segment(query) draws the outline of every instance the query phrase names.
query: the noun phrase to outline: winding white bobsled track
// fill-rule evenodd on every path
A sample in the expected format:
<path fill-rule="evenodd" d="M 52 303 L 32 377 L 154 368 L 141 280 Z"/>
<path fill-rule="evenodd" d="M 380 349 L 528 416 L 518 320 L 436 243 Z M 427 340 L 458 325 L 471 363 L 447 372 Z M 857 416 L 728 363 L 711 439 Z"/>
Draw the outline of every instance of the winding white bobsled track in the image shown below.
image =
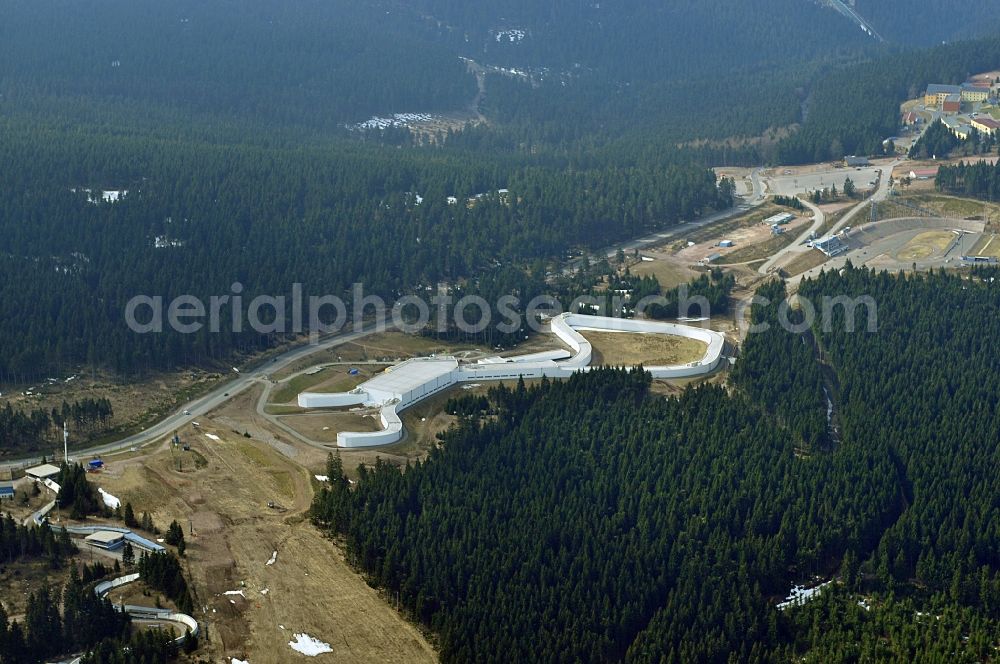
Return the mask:
<path fill-rule="evenodd" d="M 716 368 L 721 358 L 725 341 L 722 335 L 711 330 L 685 325 L 652 321 L 614 318 L 566 313 L 553 318 L 551 322 L 552 332 L 575 352 L 567 358 L 565 350 L 502 358 L 491 358 L 474 365 L 460 365 L 453 357 L 419 358 L 408 360 L 365 382 L 350 392 L 325 394 L 304 392 L 298 395 L 298 405 L 303 408 L 323 408 L 357 406 L 380 407 L 380 418 L 383 429 L 375 432 L 339 432 L 337 438 L 338 447 L 350 448 L 380 446 L 398 442 L 403 436 L 403 427 L 398 413 L 414 403 L 459 383 L 524 378 L 565 378 L 577 372 L 590 370 L 592 358 L 592 346 L 577 330 L 643 334 L 667 334 L 697 340 L 706 344 L 707 348 L 702 358 L 689 364 L 644 367 L 655 378 L 682 378 L 708 374 Z"/>
<path fill-rule="evenodd" d="M 134 619 L 160 621 L 168 622 L 183 625 L 186 629 L 186 633 L 174 639 L 174 643 L 178 646 L 183 645 L 188 636 L 197 637 L 199 633 L 199 624 L 194 618 L 186 614 L 166 609 L 160 609 L 149 607 L 133 605 L 126 605 L 118 608 L 128 614 Z M 100 583 L 95 586 L 94 592 L 98 597 L 103 598 L 113 589 L 134 582 L 140 578 L 140 574 L 133 573 Z"/>

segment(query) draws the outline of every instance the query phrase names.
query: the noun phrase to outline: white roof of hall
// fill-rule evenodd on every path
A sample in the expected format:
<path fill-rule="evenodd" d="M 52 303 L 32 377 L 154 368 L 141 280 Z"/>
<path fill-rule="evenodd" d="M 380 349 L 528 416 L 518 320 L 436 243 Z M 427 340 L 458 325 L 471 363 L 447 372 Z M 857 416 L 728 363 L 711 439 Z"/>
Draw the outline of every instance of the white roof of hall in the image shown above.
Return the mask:
<path fill-rule="evenodd" d="M 445 375 L 458 368 L 458 361 L 452 357 L 441 358 L 413 358 L 393 367 L 391 371 L 387 371 L 377 375 L 360 386 L 363 390 L 394 394 L 405 394 L 422 386 L 435 378 Z"/>
<path fill-rule="evenodd" d="M 91 542 L 108 543 L 115 542 L 124 538 L 124 533 L 112 531 L 98 531 L 86 537 L 85 536 L 85 541 Z"/>
<path fill-rule="evenodd" d="M 38 477 L 49 477 L 58 474 L 60 471 L 59 467 L 49 464 L 43 464 L 28 469 L 25 471 L 27 475 Z"/>

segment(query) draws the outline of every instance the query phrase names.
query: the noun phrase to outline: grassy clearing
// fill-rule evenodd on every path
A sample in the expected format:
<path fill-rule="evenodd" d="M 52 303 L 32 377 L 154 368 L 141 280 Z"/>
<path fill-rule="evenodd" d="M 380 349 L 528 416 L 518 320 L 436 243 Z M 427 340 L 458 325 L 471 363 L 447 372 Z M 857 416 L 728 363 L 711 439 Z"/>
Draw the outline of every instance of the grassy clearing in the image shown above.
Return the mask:
<path fill-rule="evenodd" d="M 644 276 L 653 275 L 664 289 L 671 289 L 682 284 L 687 283 L 697 276 L 697 273 L 686 266 L 667 260 L 658 259 L 653 261 L 644 261 L 630 267 L 630 271 L 637 276 Z"/>
<path fill-rule="evenodd" d="M 1000 258 L 1000 240 L 995 233 L 984 233 L 970 252 L 970 254 L 980 256 L 991 256 Z"/>
<path fill-rule="evenodd" d="M 728 265 L 751 262 L 766 259 L 791 244 L 801 231 L 790 231 L 777 236 L 773 236 L 762 242 L 740 247 L 720 258 L 716 263 L 720 265 Z"/>
<path fill-rule="evenodd" d="M 70 402 L 84 398 L 106 398 L 111 402 L 114 412 L 113 428 L 99 433 L 76 432 L 70 436 L 70 450 L 113 442 L 144 429 L 179 409 L 181 405 L 210 391 L 230 379 L 231 375 L 198 370 L 156 375 L 140 382 L 121 384 L 112 375 L 79 373 L 77 378 L 68 383 L 63 379 L 54 383 L 46 381 L 31 385 L 0 384 L 0 406 L 10 405 L 17 410 L 45 409 L 59 408 L 64 401 Z M 37 445 L 15 448 L 7 446 L 0 450 L 0 458 L 11 456 L 50 454 L 54 443 L 61 449 L 61 437 L 55 435 L 51 441 L 38 441 Z M 21 394 L 31 387 L 32 395 Z"/>
<path fill-rule="evenodd" d="M 292 378 L 286 382 L 279 385 L 276 389 L 272 390 L 270 397 L 270 402 L 280 404 L 292 402 L 296 399 L 298 394 L 307 390 L 330 378 L 332 371 L 328 368 L 324 368 L 314 374 L 301 374 Z"/>
<path fill-rule="evenodd" d="M 897 254 L 897 259 L 903 261 L 921 260 L 942 253 L 954 239 L 955 235 L 949 231 L 928 231 L 919 234 L 910 240 Z"/>
<path fill-rule="evenodd" d="M 167 445 L 129 462 L 128 470 L 117 462 L 98 478 L 106 489 L 142 510 L 148 509 L 161 528 L 174 519 L 193 526 L 185 562 L 199 606 L 210 607 L 197 616 L 212 640 L 202 640 L 198 658 L 205 661 L 229 661 L 233 657 L 263 663 L 293 661 L 297 656 L 287 647 L 292 630 L 308 633 L 331 643 L 330 661 L 345 662 L 428 663 L 436 661 L 435 653 L 422 634 L 350 568 L 337 544 L 303 520 L 314 490 L 309 474 L 296 461 L 302 461 L 311 472 L 319 472 L 326 453 L 303 447 L 293 460 L 271 448 L 250 405 L 255 401 L 248 393 L 241 404 L 231 404 L 219 411 L 223 416 L 202 418 L 202 428 L 221 436 L 216 442 L 194 429 L 181 431 L 210 462 L 198 472 L 175 472 Z M 253 431 L 253 440 L 229 433 L 232 429 Z M 233 589 L 244 589 L 246 598 L 221 595 Z M 268 501 L 276 501 L 288 511 L 268 509 Z M 318 612 L 313 598 L 322 598 L 323 610 Z M 265 564 L 277 550 L 273 565 Z M 364 452 L 372 462 L 376 453 Z"/>
<path fill-rule="evenodd" d="M 13 564 L 3 566 L 0 570 L 0 594 L 3 598 L 5 608 L 11 618 L 23 619 L 23 615 L 27 608 L 27 601 L 31 592 L 35 592 L 44 587 L 53 588 L 65 583 L 68 579 L 68 566 L 60 569 L 52 569 L 46 560 L 39 559 L 17 561 Z"/>
<path fill-rule="evenodd" d="M 905 201 L 912 203 L 946 217 L 959 218 L 968 218 L 972 217 L 983 218 L 987 215 L 992 219 L 1000 218 L 1000 206 L 973 199 L 963 198 L 937 194 L 917 194 L 904 197 Z"/>
<path fill-rule="evenodd" d="M 815 249 L 812 249 L 807 252 L 799 254 L 791 261 L 786 265 L 782 267 L 782 271 L 791 276 L 796 276 L 821 265 L 827 261 L 828 257 L 820 251 Z"/>
<path fill-rule="evenodd" d="M 314 411 L 307 413 L 282 417 L 281 421 L 309 439 L 324 443 L 335 443 L 339 431 L 375 431 L 381 429 L 381 423 L 374 417 L 363 417 L 357 412 Z"/>
<path fill-rule="evenodd" d="M 608 366 L 632 366 L 640 364 L 648 366 L 656 366 L 682 364 L 692 362 L 702 358 L 707 349 L 706 345 L 699 341 L 677 336 L 662 334 L 631 334 L 616 332 L 597 332 L 589 331 L 582 334 L 593 346 L 593 363 Z"/>

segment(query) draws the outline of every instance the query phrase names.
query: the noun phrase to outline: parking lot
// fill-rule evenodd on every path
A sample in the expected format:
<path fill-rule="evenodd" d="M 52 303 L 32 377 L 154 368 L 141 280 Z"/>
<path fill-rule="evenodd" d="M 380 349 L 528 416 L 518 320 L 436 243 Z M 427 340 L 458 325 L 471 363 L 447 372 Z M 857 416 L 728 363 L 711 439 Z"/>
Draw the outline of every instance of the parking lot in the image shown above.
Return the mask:
<path fill-rule="evenodd" d="M 821 190 L 835 185 L 838 191 L 843 191 L 844 184 L 848 176 L 859 191 L 873 188 L 879 176 L 880 167 L 876 166 L 857 168 L 832 168 L 828 170 L 805 173 L 797 173 L 785 174 L 787 171 L 777 171 L 776 175 L 767 180 L 768 192 L 776 195 L 791 196 Z"/>

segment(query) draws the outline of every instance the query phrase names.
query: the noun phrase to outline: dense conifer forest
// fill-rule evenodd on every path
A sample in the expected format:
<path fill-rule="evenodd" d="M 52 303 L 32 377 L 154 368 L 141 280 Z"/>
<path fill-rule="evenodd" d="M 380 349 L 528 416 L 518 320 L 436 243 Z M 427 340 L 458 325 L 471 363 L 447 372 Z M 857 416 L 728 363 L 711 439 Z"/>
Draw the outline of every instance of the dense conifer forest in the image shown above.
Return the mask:
<path fill-rule="evenodd" d="M 22 622 L 10 620 L 4 609 L 0 605 L 0 664 L 37 664 L 73 652 L 85 651 L 102 642 L 114 643 L 120 651 L 122 640 L 127 642 L 130 619 L 128 615 L 117 610 L 107 598 L 98 598 L 93 591 L 93 582 L 107 575 L 109 570 L 100 565 L 84 566 L 82 574 L 74 562 L 70 569 L 70 579 L 64 588 L 42 589 L 28 598 L 27 612 Z M 136 659 L 129 661 L 147 661 Z"/>
<path fill-rule="evenodd" d="M 43 442 L 51 442 L 61 439 L 61 432 L 57 431 L 66 423 L 73 426 L 75 430 L 91 433 L 103 431 L 111 425 L 114 415 L 112 406 L 107 399 L 84 398 L 70 403 L 64 401 L 61 407 L 48 410 L 38 408 L 28 411 L 16 410 L 8 403 L 0 411 L 0 437 L 5 443 L 4 447 L 10 449 L 33 447 Z"/>
<path fill-rule="evenodd" d="M 0 318 L 0 381 L 20 384 L 86 367 L 107 369 L 120 380 L 257 353 L 288 337 L 223 327 L 219 333 L 135 335 L 124 323 L 124 306 L 134 295 L 224 297 L 238 281 L 246 302 L 261 294 L 287 296 L 296 282 L 309 294 L 345 296 L 354 282 L 383 297 L 403 295 L 445 280 L 470 293 L 512 281 L 496 270 L 532 266 L 533 283 L 571 248 L 592 249 L 733 204 L 732 191 L 718 188 L 708 165 L 835 158 L 844 153 L 875 153 L 895 127 L 897 101 L 930 81 L 951 82 L 999 60 L 997 40 L 889 57 L 845 69 L 839 65 L 883 54 L 882 48 L 833 11 L 808 2 L 769 0 L 761 6 L 722 0 L 663 8 L 632 0 L 612 11 L 594 4 L 517 2 L 499 15 L 484 3 L 305 2 L 286 7 L 250 0 L 234 8 L 220 3 L 30 3 L 8 0 L 0 34 L 5 56 L 0 59 L 0 159 L 6 165 L 0 200 L 0 297 L 8 314 Z M 418 140 L 405 129 L 354 131 L 344 127 L 377 113 L 466 111 L 476 94 L 477 80 L 462 58 L 472 58 L 484 71 L 486 95 L 478 101 L 489 123 Z M 767 148 L 741 139 L 795 124 L 806 113 L 802 130 Z M 507 345 L 513 341 L 490 328 L 482 341 Z"/>
<path fill-rule="evenodd" d="M 76 552 L 76 548 L 69 539 L 68 534 L 61 530 L 58 535 L 48 527 L 29 526 L 16 523 L 9 513 L 0 518 L 0 561 L 7 565 L 21 559 L 38 558 L 46 558 L 52 567 L 57 568 L 63 564 L 66 558 Z"/>
<path fill-rule="evenodd" d="M 810 90 L 809 111 L 800 130 L 779 143 L 775 157 L 781 163 L 805 163 L 841 158 L 846 155 L 880 155 L 883 151 L 882 141 L 897 134 L 900 120 L 899 106 L 904 100 L 917 98 L 929 83 L 960 84 L 971 74 L 991 70 L 1000 62 L 1000 40 L 991 37 L 974 41 L 943 45 L 925 51 L 901 53 L 830 71 L 819 77 Z"/>
<path fill-rule="evenodd" d="M 818 303 L 825 296 L 871 296 L 877 304 L 877 330 L 869 332 L 864 306 L 848 333 L 843 306 L 834 307 L 828 330 L 820 321 L 796 334 L 779 327 L 780 283 L 761 292 L 774 304 L 755 306 L 754 323 L 773 327 L 750 337 L 732 375 L 733 391 L 704 385 L 670 399 L 650 395 L 645 373 L 608 369 L 576 376 L 562 383 L 492 390 L 487 403 L 451 403 L 460 420 L 426 461 L 400 470 L 381 462 L 362 470 L 356 489 L 337 479 L 315 499 L 315 522 L 345 537 L 350 561 L 441 637 L 443 661 L 742 661 L 858 661 L 865 654 L 895 661 L 981 661 L 1000 643 L 1000 514 L 994 499 L 1000 492 L 994 467 L 998 432 L 995 346 L 1000 333 L 997 290 L 986 272 L 964 278 L 942 274 L 896 277 L 851 268 L 804 283 L 800 292 Z M 774 606 L 793 584 L 833 579 L 820 600 L 781 611 Z M 343 477 L 335 459 L 331 477 Z"/>
<path fill-rule="evenodd" d="M 906 0 L 856 0 L 853 4 L 857 10 L 871 22 L 877 31 L 890 41 L 915 45 L 927 46 L 995 32 L 1000 28 L 1000 18 L 981 11 L 984 5 L 977 0 L 951 0 L 947 3 L 913 3 Z"/>
<path fill-rule="evenodd" d="M 137 334 L 125 325 L 125 305 L 133 296 L 178 297 L 289 295 L 295 283 L 308 295 L 353 297 L 352 284 L 388 299 L 450 287 L 455 297 L 553 294 L 562 300 L 627 288 L 668 299 L 651 317 L 675 317 L 684 290 L 612 270 L 605 259 L 565 275 L 566 259 L 735 205 L 734 184 L 709 169 L 719 165 L 796 164 L 878 154 L 899 126 L 899 104 L 931 83 L 957 83 L 1000 64 L 1000 41 L 995 36 L 916 51 L 909 48 L 990 33 L 989 3 L 857 0 L 857 6 L 889 40 L 881 44 L 822 3 L 799 0 L 576 1 L 342 0 L 203 2 L 0 0 L 0 383 L 20 385 L 93 367 L 124 382 L 193 365 L 229 366 L 306 330 L 266 333 L 234 328 L 231 302 L 217 332 Z M 877 305 L 877 331 L 846 331 L 843 311 L 814 324 L 781 310 L 782 283 L 765 284 L 752 321 L 768 330 L 749 335 L 727 377 L 665 399 L 642 370 L 610 369 L 448 401 L 458 421 L 426 459 L 401 470 L 379 460 L 351 485 L 335 456 L 311 511 L 315 523 L 346 543 L 349 561 L 438 638 L 442 661 L 819 662 L 987 662 L 1000 647 L 1000 479 L 997 475 L 1000 314 L 994 271 L 895 277 L 849 268 L 801 284 L 803 297 L 867 296 Z M 128 620 L 87 587 L 108 570 L 91 570 L 62 588 L 37 593 L 23 622 L 11 622 L 0 607 L 0 664 L 20 664 L 54 656 L 61 640 L 87 651 L 86 663 L 164 662 L 176 653 L 166 634 L 149 631 L 127 637 Z M 11 448 L 49 435 L 64 420 L 94 432 L 112 424 L 110 402 L 86 399 L 52 411 L 0 409 L 0 445 Z M 34 556 L 60 566 L 73 550 L 66 534 L 23 527 L 0 521 L 0 553 L 4 564 Z M 194 602 L 175 556 L 133 554 L 125 562 L 188 613 Z M 997 200 L 1000 169 L 981 163 L 941 168 L 936 185 L 945 191 Z M 78 518 L 104 509 L 80 466 L 62 467 L 59 501 Z M 714 312 L 726 312 L 735 279 L 716 270 L 686 285 L 688 297 L 705 297 Z M 959 144 L 939 125 L 914 150 L 917 158 L 954 150 L 989 152 L 990 141 Z M 524 331 L 464 333 L 452 325 L 437 336 L 491 346 L 515 344 Z M 778 608 L 793 586 L 829 582 L 810 603 Z M 423 130 L 391 124 L 392 114 L 420 114 Z M 183 530 L 174 522 L 166 538 L 184 552 Z"/>
<path fill-rule="evenodd" d="M 259 294 L 290 296 L 293 283 L 302 283 L 305 295 L 337 295 L 349 300 L 352 283 L 362 283 L 365 293 L 391 298 L 421 286 L 489 273 L 501 265 L 559 256 L 570 246 L 594 247 L 731 205 L 731 194 L 717 188 L 714 174 L 705 168 L 664 163 L 657 167 L 620 169 L 611 165 L 575 170 L 498 159 L 484 162 L 471 155 L 435 157 L 422 151 L 401 154 L 394 148 L 341 144 L 335 150 L 217 146 L 133 137 L 73 137 L 12 122 L 1 129 L 0 158 L 14 167 L 0 197 L 0 229 L 5 239 L 0 264 L 0 291 L 5 308 L 19 312 L 0 321 L 0 380 L 31 381 L 87 362 L 109 367 L 127 377 L 265 348 L 277 338 L 224 324 L 218 334 L 205 327 L 197 334 L 134 334 L 125 324 L 125 304 L 135 295 L 160 296 L 165 303 L 182 294 L 196 295 L 207 303 L 212 295 L 233 295 L 232 283 L 240 282 L 246 304 Z M 129 191 L 119 202 L 93 202 L 88 192 L 111 188 Z M 231 308 L 225 308 L 223 323 L 232 319 Z"/>
<path fill-rule="evenodd" d="M 963 196 L 969 196 L 992 201 L 1000 201 L 1000 167 L 985 161 L 971 161 L 961 162 L 953 166 L 944 165 L 939 169 L 935 182 L 937 188 L 942 191 Z"/>

